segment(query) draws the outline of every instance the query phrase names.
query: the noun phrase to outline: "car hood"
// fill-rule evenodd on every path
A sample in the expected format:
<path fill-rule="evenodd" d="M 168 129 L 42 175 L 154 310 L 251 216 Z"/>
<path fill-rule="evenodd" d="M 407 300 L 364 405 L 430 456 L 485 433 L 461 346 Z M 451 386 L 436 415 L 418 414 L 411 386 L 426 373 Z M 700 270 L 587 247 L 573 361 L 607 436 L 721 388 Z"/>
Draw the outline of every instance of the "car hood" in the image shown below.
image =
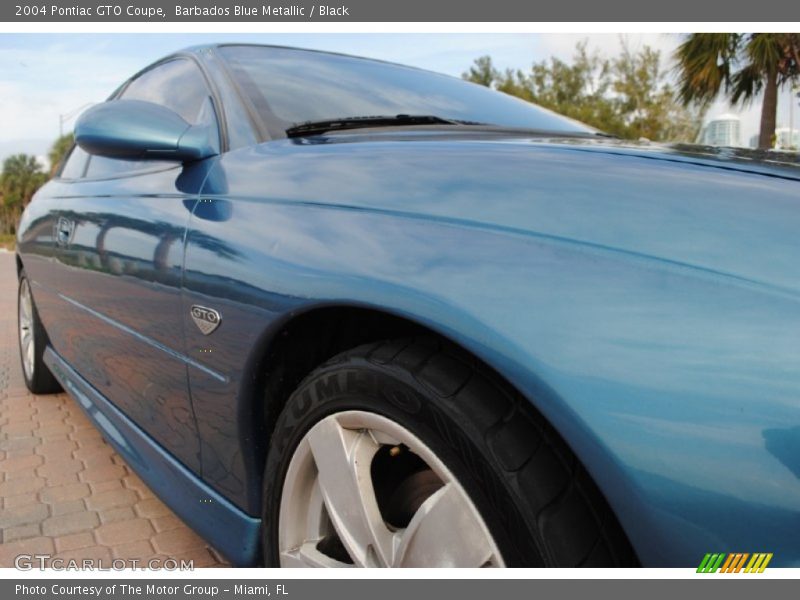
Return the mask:
<path fill-rule="evenodd" d="M 793 294 L 800 291 L 797 262 L 800 257 L 800 171 L 795 155 L 708 147 L 621 143 L 612 140 L 560 139 L 498 134 L 408 132 L 364 132 L 269 142 L 244 151 L 244 160 L 229 161 L 226 186 L 235 195 L 375 211 L 458 226 L 487 228 L 509 236 L 534 236 L 588 251 L 615 252 L 635 260 L 660 261 L 668 267 L 693 269 Z"/>

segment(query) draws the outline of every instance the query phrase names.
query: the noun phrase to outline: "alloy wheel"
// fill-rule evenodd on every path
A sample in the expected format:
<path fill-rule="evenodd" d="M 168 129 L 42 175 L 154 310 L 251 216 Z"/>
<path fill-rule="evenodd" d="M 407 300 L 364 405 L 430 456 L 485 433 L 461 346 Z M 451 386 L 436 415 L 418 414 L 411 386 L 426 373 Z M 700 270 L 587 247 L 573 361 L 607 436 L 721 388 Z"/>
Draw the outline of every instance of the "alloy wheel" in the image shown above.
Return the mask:
<path fill-rule="evenodd" d="M 23 279 L 20 284 L 18 307 L 19 330 L 20 344 L 22 359 L 22 363 L 26 378 L 29 380 L 33 378 L 33 374 L 35 361 L 35 346 L 33 312 L 33 305 L 30 285 L 27 279 Z"/>
<path fill-rule="evenodd" d="M 503 567 L 504 563 L 495 541 L 472 501 L 452 473 L 426 444 L 404 427 L 379 414 L 353 410 L 333 414 L 320 420 L 301 439 L 289 464 L 283 487 L 279 517 L 279 553 L 282 566 L 317 567 Z"/>

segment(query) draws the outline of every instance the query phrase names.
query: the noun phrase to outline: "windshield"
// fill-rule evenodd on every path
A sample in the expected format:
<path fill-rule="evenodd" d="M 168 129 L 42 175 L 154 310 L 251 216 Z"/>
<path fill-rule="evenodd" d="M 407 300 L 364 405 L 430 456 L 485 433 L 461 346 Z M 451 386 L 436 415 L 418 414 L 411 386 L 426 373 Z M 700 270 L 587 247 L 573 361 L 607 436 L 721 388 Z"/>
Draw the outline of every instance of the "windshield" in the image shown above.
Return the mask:
<path fill-rule="evenodd" d="M 570 134 L 593 134 L 595 130 L 530 103 L 456 78 L 408 67 L 373 60 L 302 50 L 254 46 L 224 46 L 219 49 L 239 85 L 267 124 L 282 132 L 287 128 L 301 123 L 361 116 L 390 115 L 428 115 L 450 120 Z"/>

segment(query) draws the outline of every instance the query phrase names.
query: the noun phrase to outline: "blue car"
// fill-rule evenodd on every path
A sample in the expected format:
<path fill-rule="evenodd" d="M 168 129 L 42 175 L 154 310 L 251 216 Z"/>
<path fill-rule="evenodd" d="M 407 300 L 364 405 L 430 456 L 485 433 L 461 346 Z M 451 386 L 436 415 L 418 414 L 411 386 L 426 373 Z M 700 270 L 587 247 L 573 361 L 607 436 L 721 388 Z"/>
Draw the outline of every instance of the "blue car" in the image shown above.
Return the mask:
<path fill-rule="evenodd" d="M 216 45 L 180 51 L 139 72 L 75 123 L 76 143 L 57 176 L 39 191 L 23 215 L 18 235 L 20 349 L 27 386 L 37 394 L 65 389 L 156 494 L 236 566 L 403 566 L 697 566 L 706 553 L 771 553 L 771 566 L 800 566 L 800 167 L 786 154 L 620 142 L 579 123 L 481 86 L 422 70 L 343 55 L 256 45 Z"/>

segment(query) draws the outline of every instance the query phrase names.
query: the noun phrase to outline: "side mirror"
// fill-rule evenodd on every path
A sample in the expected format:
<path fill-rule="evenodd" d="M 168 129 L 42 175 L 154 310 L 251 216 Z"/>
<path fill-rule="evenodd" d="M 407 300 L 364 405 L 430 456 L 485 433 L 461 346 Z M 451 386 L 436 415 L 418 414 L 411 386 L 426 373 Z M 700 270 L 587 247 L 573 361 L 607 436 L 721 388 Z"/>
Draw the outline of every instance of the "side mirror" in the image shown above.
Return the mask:
<path fill-rule="evenodd" d="M 191 125 L 175 112 L 161 105 L 137 100 L 113 100 L 93 106 L 82 114 L 75 124 L 75 137 L 77 145 L 90 154 L 120 159 L 139 160 L 171 160 L 184 162 L 198 160 L 219 154 L 219 141 L 216 128 L 207 124 Z"/>

